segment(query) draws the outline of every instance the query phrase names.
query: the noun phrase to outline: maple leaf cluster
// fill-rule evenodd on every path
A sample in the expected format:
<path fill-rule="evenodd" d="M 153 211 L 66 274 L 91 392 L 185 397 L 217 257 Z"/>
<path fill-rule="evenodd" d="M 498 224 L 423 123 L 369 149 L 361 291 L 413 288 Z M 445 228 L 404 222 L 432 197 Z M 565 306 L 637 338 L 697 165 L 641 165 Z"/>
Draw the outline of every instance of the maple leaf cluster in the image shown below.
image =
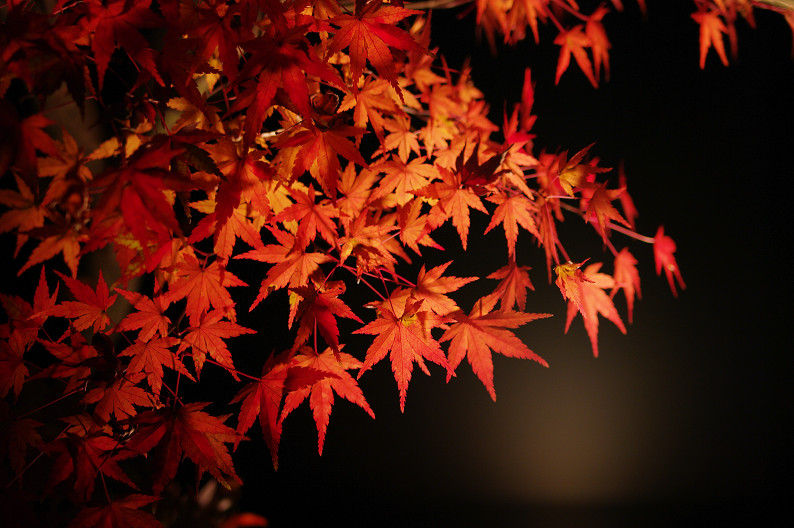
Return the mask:
<path fill-rule="evenodd" d="M 616 247 L 615 232 L 652 246 L 658 275 L 664 272 L 674 294 L 683 284 L 672 239 L 660 228 L 654 238 L 636 233 L 636 212 L 622 169 L 616 178 L 591 155 L 592 145 L 573 153 L 537 151 L 532 135 L 534 86 L 527 68 L 521 98 L 497 125 L 468 68 L 452 69 L 431 45 L 430 19 L 425 12 L 375 0 L 354 3 L 265 0 L 57 1 L 48 12 L 16 0 L 0 8 L 0 126 L 6 134 L 1 149 L 0 232 L 13 239 L 17 275 L 32 285 L 32 297 L 0 293 L 7 321 L 0 326 L 0 454 L 4 488 L 48 498 L 65 495 L 73 505 L 71 526 L 158 526 L 152 508 L 185 462 L 227 486 L 241 483 L 231 454 L 250 435 L 262 436 L 276 467 L 284 419 L 307 400 L 317 425 L 319 453 L 323 451 L 335 398 L 345 399 L 375 418 L 358 381 L 388 357 L 403 411 L 415 366 L 429 375 L 432 362 L 451 380 L 464 358 L 494 400 L 494 353 L 547 365 L 516 333 L 517 328 L 550 314 L 528 312 L 529 268 L 520 258 L 531 245 L 543 250 L 549 283 L 554 277 L 568 307 L 566 328 L 581 313 L 596 356 L 599 315 L 626 331 L 614 301 L 621 294 L 631 319 L 640 288 L 637 260 L 627 247 Z M 573 1 L 533 0 L 518 3 L 476 1 L 477 21 L 490 38 L 498 29 L 512 42 L 550 19 L 560 30 L 556 42 L 562 46 L 557 81 L 573 57 L 593 85 L 608 66 L 608 42 L 601 23 L 606 5 L 585 16 Z M 452 259 L 431 267 L 427 255 L 458 244 L 465 253 L 469 238 L 502 231 L 505 244 L 492 273 L 483 278 L 451 274 Z M 581 218 L 602 241 L 611 264 L 572 262 L 556 229 L 566 215 Z M 74 137 L 48 106 L 54 94 L 66 99 L 77 120 L 91 118 L 101 137 L 94 147 Z M 252 311 L 289 328 L 289 342 L 284 346 L 241 322 Z M 234 385 L 234 393 L 221 401 L 202 381 L 211 370 Z M 482 292 L 470 306 L 460 306 L 460 290 L 478 284 Z M 259 338 L 270 356 L 233 347 Z M 482 233 L 473 229 L 473 214 L 488 222 Z M 102 270 L 90 277 L 89 262 L 102 258 Z M 717 2 L 728 14 L 744 2 Z M 360 350 L 352 343 L 354 334 L 369 344 Z M 582 22 L 564 29 L 566 17 Z"/>

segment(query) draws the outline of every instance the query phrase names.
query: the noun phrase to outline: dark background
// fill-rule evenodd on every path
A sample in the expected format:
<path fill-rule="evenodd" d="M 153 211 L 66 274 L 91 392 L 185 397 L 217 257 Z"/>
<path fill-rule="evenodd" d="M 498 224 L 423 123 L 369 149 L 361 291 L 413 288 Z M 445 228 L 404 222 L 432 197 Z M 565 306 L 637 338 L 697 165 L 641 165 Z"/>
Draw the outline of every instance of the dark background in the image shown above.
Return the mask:
<path fill-rule="evenodd" d="M 612 13 L 604 19 L 611 42 L 612 77 L 595 91 L 573 63 L 556 88 L 553 82 L 558 50 L 553 29 L 542 30 L 540 46 L 529 41 L 491 56 L 475 36 L 473 14 L 458 22 L 451 12 L 434 13 L 434 40 L 454 68 L 471 54 L 475 81 L 492 104 L 493 119 L 500 124 L 502 104 L 518 102 L 524 67 L 531 66 L 536 84 L 537 146 L 574 152 L 596 140 L 592 153 L 610 167 L 624 161 L 631 193 L 640 212 L 638 230 L 652 237 L 661 222 L 678 244 L 677 258 L 688 288 L 675 300 L 663 278 L 655 277 L 651 246 L 628 243 L 640 262 L 642 297 L 626 337 L 603 320 L 600 335 L 601 357 L 594 359 L 580 319 L 564 337 L 565 307 L 555 286 L 548 284 L 542 254 L 527 235 L 518 239 L 519 262 L 530 264 L 537 291 L 530 294 L 527 311 L 552 311 L 556 317 L 523 326 L 519 336 L 551 365 L 547 370 L 531 362 L 495 357 L 496 404 L 465 364 L 448 385 L 442 369 L 432 367 L 430 378 L 416 371 L 409 389 L 405 415 L 400 415 L 396 385 L 386 361 L 360 379 L 377 419 L 337 398 L 322 458 L 316 454 L 316 431 L 307 405 L 286 419 L 278 473 L 274 473 L 262 441 L 241 445 L 238 469 L 246 484 L 240 506 L 267 516 L 273 526 L 319 525 L 428 526 L 650 526 L 699 522 L 762 525 L 791 503 L 791 337 L 791 211 L 794 87 L 790 31 L 781 16 L 757 10 L 757 30 L 739 21 L 739 56 L 726 69 L 711 51 L 704 72 L 698 68 L 698 26 L 691 18 L 692 2 L 650 2 L 647 20 L 630 0 L 624 13 Z M 449 252 L 435 260 L 456 259 L 448 273 L 464 276 L 487 273 L 505 264 L 487 251 L 502 235 L 498 229 L 464 254 Z M 599 260 L 601 244 L 590 228 L 569 220 L 564 233 L 571 258 Z"/>

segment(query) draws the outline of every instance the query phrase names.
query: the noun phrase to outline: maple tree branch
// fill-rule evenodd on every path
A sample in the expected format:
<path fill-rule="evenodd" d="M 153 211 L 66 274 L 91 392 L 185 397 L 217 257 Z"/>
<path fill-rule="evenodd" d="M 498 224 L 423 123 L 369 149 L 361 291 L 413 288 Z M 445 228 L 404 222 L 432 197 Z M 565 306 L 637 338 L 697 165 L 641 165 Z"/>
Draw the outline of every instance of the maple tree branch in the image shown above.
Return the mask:
<path fill-rule="evenodd" d="M 588 17 L 582 14 L 578 11 L 570 7 L 567 2 L 560 0 L 552 0 L 553 3 L 569 13 L 575 17 L 583 21 L 587 21 Z"/>
<path fill-rule="evenodd" d="M 451 9 L 474 2 L 474 0 L 421 0 L 417 1 L 404 3 L 405 8 L 419 10 L 446 9 Z M 339 5 L 348 11 L 352 12 L 352 8 L 355 6 L 355 2 L 349 1 L 339 2 Z"/>
<path fill-rule="evenodd" d="M 780 12 L 794 12 L 794 0 L 753 0 L 751 5 L 761 8 L 773 10 Z"/>
<path fill-rule="evenodd" d="M 31 410 L 17 416 L 17 419 L 21 419 L 44 409 L 80 391 L 80 389 L 74 389 L 66 393 L 51 401 Z"/>
<path fill-rule="evenodd" d="M 619 224 L 610 221 L 607 222 L 607 227 L 639 241 L 651 244 L 654 244 L 655 239 L 638 233 Z M 574 213 L 578 216 L 584 219 L 585 215 L 580 209 L 565 203 L 560 202 L 560 207 L 570 212 Z"/>
<path fill-rule="evenodd" d="M 644 242 L 650 244 L 654 244 L 655 240 L 653 237 L 642 235 L 636 232 L 618 224 L 616 224 L 609 220 L 608 224 L 610 228 L 621 233 L 639 241 Z"/>
<path fill-rule="evenodd" d="M 209 358 L 205 358 L 205 362 L 215 365 L 220 367 L 228 372 L 232 372 L 235 374 L 248 379 L 256 381 L 257 380 L 261 380 L 261 377 L 250 375 L 241 371 L 240 371 L 235 368 L 230 368 L 221 364 L 220 363 Z"/>

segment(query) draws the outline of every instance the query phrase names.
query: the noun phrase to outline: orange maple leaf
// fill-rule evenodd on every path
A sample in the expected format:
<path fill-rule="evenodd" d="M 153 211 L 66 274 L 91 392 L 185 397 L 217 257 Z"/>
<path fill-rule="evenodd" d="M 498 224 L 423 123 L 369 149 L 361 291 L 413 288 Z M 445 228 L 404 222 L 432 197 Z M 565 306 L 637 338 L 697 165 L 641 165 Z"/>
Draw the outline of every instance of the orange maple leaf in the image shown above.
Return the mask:
<path fill-rule="evenodd" d="M 626 299 L 629 317 L 627 318 L 631 324 L 633 318 L 633 309 L 635 296 L 641 298 L 640 277 L 636 267 L 638 262 L 627 248 L 623 248 L 615 258 L 614 265 L 614 280 L 615 284 L 610 295 L 613 297 L 618 289 L 623 290 Z"/>
<path fill-rule="evenodd" d="M 595 229 L 600 232 L 605 244 L 609 231 L 609 221 L 613 220 L 622 224 L 627 227 L 631 227 L 628 221 L 623 218 L 617 210 L 613 207 L 611 202 L 616 199 L 623 193 L 624 189 L 607 189 L 605 183 L 594 183 L 587 186 L 583 192 L 583 196 L 589 196 L 585 219 L 588 223 L 596 220 Z"/>
<path fill-rule="evenodd" d="M 674 256 L 676 249 L 676 245 L 672 238 L 664 234 L 663 226 L 660 225 L 654 239 L 654 256 L 657 275 L 661 275 L 663 269 L 666 276 L 673 295 L 677 297 L 677 291 L 675 285 L 676 280 L 682 289 L 686 288 L 679 268 Z"/>
<path fill-rule="evenodd" d="M 709 49 L 713 46 L 724 66 L 728 66 L 728 59 L 725 51 L 723 38 L 722 34 L 727 32 L 727 28 L 720 17 L 720 12 L 716 9 L 702 9 L 690 15 L 700 26 L 699 42 L 700 46 L 700 68 L 704 70 L 706 58 Z"/>
<path fill-rule="evenodd" d="M 186 313 L 192 327 L 200 324 L 201 316 L 208 311 L 211 305 L 214 309 L 225 311 L 228 318 L 232 321 L 236 321 L 235 303 L 232 299 L 227 287 L 232 286 L 247 286 L 247 284 L 228 271 L 216 260 L 207 266 L 202 265 L 193 253 L 186 253 L 183 261 L 175 265 L 176 280 L 170 285 L 169 290 L 165 295 L 165 303 L 171 303 L 187 297 Z"/>
<path fill-rule="evenodd" d="M 585 27 L 585 34 L 589 38 L 592 48 L 594 71 L 594 76 L 597 80 L 600 76 L 601 65 L 604 65 L 606 79 L 609 80 L 609 53 L 610 45 L 602 21 L 603 17 L 610 11 L 605 6 L 601 5 L 588 17 Z"/>
<path fill-rule="evenodd" d="M 576 272 L 581 272 L 581 279 L 577 284 L 579 292 L 579 304 L 569 300 L 567 310 L 567 316 L 565 332 L 567 332 L 572 321 L 578 312 L 582 314 L 585 327 L 591 343 L 594 357 L 598 357 L 598 330 L 599 324 L 598 315 L 601 315 L 614 323 L 622 333 L 626 334 L 626 329 L 610 297 L 605 291 L 614 287 L 615 283 L 613 277 L 599 272 L 602 263 L 595 263 L 588 266 L 582 271 L 577 268 Z"/>
<path fill-rule="evenodd" d="M 433 180 L 439 176 L 438 169 L 423 157 L 416 158 L 407 163 L 396 157 L 372 167 L 385 174 L 369 199 L 375 201 L 393 192 L 398 205 L 403 206 L 414 198 L 413 191 L 425 187 Z"/>
<path fill-rule="evenodd" d="M 24 355 L 27 350 L 26 339 L 23 333 L 15 329 L 7 339 L 0 340 L 0 397 L 5 397 L 13 387 L 14 397 L 18 398 L 25 382 L 28 377 L 29 371 L 24 359 Z"/>
<path fill-rule="evenodd" d="M 382 144 L 384 140 L 384 128 L 388 128 L 384 116 L 399 116 L 401 111 L 393 97 L 394 93 L 385 79 L 368 76 L 364 80 L 363 87 L 356 92 L 346 95 L 339 107 L 338 111 L 342 112 L 353 109 L 353 123 L 357 128 L 365 129 L 368 123 L 372 125 L 373 130 Z"/>
<path fill-rule="evenodd" d="M 329 348 L 319 354 L 309 348 L 304 348 L 299 354 L 294 357 L 294 365 L 314 369 L 332 374 L 317 381 L 309 386 L 290 392 L 286 395 L 282 412 L 282 420 L 293 410 L 299 406 L 308 397 L 318 432 L 318 453 L 322 455 L 324 443 L 334 401 L 334 393 L 359 406 L 374 419 L 375 415 L 366 400 L 362 391 L 357 382 L 346 370 L 359 369 L 364 365 L 350 354 L 334 351 Z"/>
<path fill-rule="evenodd" d="M 519 225 L 539 238 L 540 234 L 537 228 L 533 214 L 535 206 L 527 197 L 521 194 L 510 196 L 503 194 L 495 194 L 487 198 L 489 202 L 498 204 L 484 233 L 486 234 L 499 224 L 503 223 L 508 250 L 508 257 L 514 258 Z"/>
<path fill-rule="evenodd" d="M 310 122 L 304 121 L 297 132 L 276 143 L 281 148 L 300 147 L 297 153 L 292 175 L 293 180 L 299 177 L 305 172 L 309 172 L 321 186 L 323 190 L 333 201 L 336 197 L 337 189 L 341 171 L 339 159 L 340 155 L 349 161 L 363 167 L 367 165 L 359 150 L 347 137 L 363 135 L 364 131 L 360 129 L 339 123 L 335 123 L 331 128 L 321 129 Z"/>
<path fill-rule="evenodd" d="M 156 337 L 144 342 L 140 338 L 121 352 L 119 356 L 132 357 L 125 373 L 132 375 L 140 372 L 145 375 L 153 394 L 158 398 L 160 393 L 164 374 L 163 367 L 174 370 L 194 381 L 195 380 L 178 357 L 171 349 L 179 343 L 178 338 L 168 337 Z"/>
<path fill-rule="evenodd" d="M 81 251 L 80 242 L 84 242 L 87 238 L 86 235 L 71 229 L 44 238 L 37 247 L 33 249 L 25 265 L 21 267 L 17 274 L 18 276 L 31 267 L 35 265 L 46 261 L 52 258 L 59 253 L 62 253 L 65 264 L 68 266 L 72 276 L 76 276 L 79 262 L 79 256 Z"/>
<path fill-rule="evenodd" d="M 187 243 L 194 244 L 198 241 L 213 235 L 214 253 L 223 259 L 227 259 L 231 257 L 237 238 L 241 239 L 253 248 L 261 248 L 263 244 L 258 230 L 248 216 L 252 208 L 249 204 L 243 203 L 232 209 L 231 215 L 223 222 L 219 222 L 215 202 L 210 199 L 189 204 L 194 208 L 206 214 L 193 229 Z"/>
<path fill-rule="evenodd" d="M 426 359 L 444 367 L 450 373 L 450 367 L 447 359 L 439 344 L 431 335 L 431 329 L 441 324 L 443 320 L 432 312 L 420 309 L 423 301 L 408 301 L 403 312 L 398 316 L 390 309 L 387 301 L 380 305 L 378 318 L 353 333 L 377 336 L 367 351 L 364 363 L 358 375 L 358 379 L 374 365 L 390 354 L 392 368 L 399 391 L 401 412 L 404 412 L 407 390 L 415 361 L 428 376 L 429 372 L 424 362 Z"/>
<path fill-rule="evenodd" d="M 583 315 L 585 313 L 582 299 L 583 295 L 581 289 L 582 283 L 592 282 L 585 276 L 583 272 L 580 268 L 589 258 L 583 261 L 578 263 L 574 263 L 570 261 L 556 266 L 554 270 L 557 275 L 556 283 L 560 290 L 564 298 L 573 303 Z"/>
<path fill-rule="evenodd" d="M 296 316 L 300 318 L 300 325 L 294 347 L 298 347 L 305 343 L 309 336 L 315 331 L 319 332 L 327 344 L 338 354 L 340 349 L 339 332 L 335 316 L 352 319 L 362 324 L 363 322 L 338 296 L 346 291 L 342 282 L 341 286 L 329 287 L 318 290 L 312 285 L 292 288 L 293 292 L 299 295 L 301 299 L 297 308 Z"/>
<path fill-rule="evenodd" d="M 431 229 L 428 223 L 428 219 L 427 215 L 422 215 L 421 210 L 424 202 L 420 199 L 415 199 L 399 209 L 399 236 L 401 243 L 410 248 L 421 256 L 420 245 L 442 250 L 444 248 L 429 236 Z"/>
<path fill-rule="evenodd" d="M 306 253 L 298 244 L 294 236 L 290 234 L 268 226 L 268 228 L 280 244 L 269 244 L 260 249 L 256 249 L 236 256 L 235 258 L 242 258 L 275 264 L 268 271 L 260 286 L 259 293 L 249 309 L 251 311 L 274 290 L 283 288 L 288 286 L 292 288 L 305 285 L 308 281 L 310 276 L 319 269 L 320 264 L 331 261 L 331 256 L 318 252 Z"/>
<path fill-rule="evenodd" d="M 591 42 L 587 35 L 582 31 L 583 25 L 575 26 L 569 30 L 561 31 L 555 39 L 554 43 L 562 47 L 558 61 L 555 78 L 555 84 L 558 84 L 562 75 L 567 69 L 570 63 L 570 59 L 572 54 L 580 68 L 594 87 L 598 88 L 598 83 L 593 73 L 592 64 L 585 48 L 590 47 Z"/>
<path fill-rule="evenodd" d="M 470 207 L 487 214 L 488 212 L 477 195 L 472 188 L 463 186 L 461 172 L 455 172 L 440 167 L 441 181 L 437 181 L 424 188 L 412 192 L 416 195 L 438 200 L 428 214 L 429 228 L 434 229 L 441 225 L 450 217 L 458 233 L 464 250 L 466 250 L 470 223 Z"/>
<path fill-rule="evenodd" d="M 447 377 L 448 382 L 452 372 L 460 363 L 465 356 L 469 362 L 473 371 L 483 383 L 493 400 L 497 400 L 493 382 L 493 372 L 492 351 L 506 356 L 533 360 L 548 368 L 547 363 L 524 344 L 509 328 L 516 328 L 536 319 L 551 317 L 551 314 L 514 312 L 510 310 L 491 311 L 495 305 L 498 298 L 492 295 L 478 300 L 468 317 L 461 310 L 450 315 L 455 321 L 439 340 L 441 342 L 451 341 L 449 349 L 450 370 Z"/>
<path fill-rule="evenodd" d="M 337 204 L 341 217 L 346 224 L 360 216 L 367 204 L 372 191 L 372 187 L 378 177 L 376 172 L 365 168 L 357 172 L 353 164 L 348 164 L 343 171 L 340 178 L 338 189 L 344 196 L 338 199 Z"/>
<path fill-rule="evenodd" d="M 222 367 L 231 373 L 237 379 L 236 372 L 234 368 L 232 357 L 224 340 L 231 337 L 256 333 L 255 330 L 243 327 L 231 321 L 223 320 L 226 315 L 226 311 L 217 309 L 204 314 L 198 323 L 188 328 L 177 351 L 180 352 L 189 347 L 191 348 L 191 355 L 198 375 L 201 371 L 208 354 Z"/>
<path fill-rule="evenodd" d="M 12 231 L 23 233 L 44 226 L 45 211 L 34 195 L 31 189 L 22 178 L 15 174 L 18 191 L 7 189 L 0 190 L 0 203 L 10 208 L 0 216 L 0 234 Z M 18 244 L 17 252 L 20 244 Z"/>
<path fill-rule="evenodd" d="M 415 286 L 407 290 L 417 300 L 424 300 L 426 308 L 441 316 L 446 315 L 459 309 L 455 301 L 444 294 L 452 292 L 471 282 L 478 280 L 477 277 L 442 276 L 452 262 L 450 261 L 426 271 L 424 264 L 420 269 Z"/>
<path fill-rule="evenodd" d="M 339 239 L 340 254 L 339 261 L 340 265 L 344 263 L 348 257 L 352 256 L 356 257 L 356 272 L 359 277 L 365 272 L 371 271 L 381 267 L 392 268 L 396 260 L 387 246 L 386 242 L 392 227 L 377 223 L 377 219 L 365 211 L 347 227 L 347 234 Z"/>

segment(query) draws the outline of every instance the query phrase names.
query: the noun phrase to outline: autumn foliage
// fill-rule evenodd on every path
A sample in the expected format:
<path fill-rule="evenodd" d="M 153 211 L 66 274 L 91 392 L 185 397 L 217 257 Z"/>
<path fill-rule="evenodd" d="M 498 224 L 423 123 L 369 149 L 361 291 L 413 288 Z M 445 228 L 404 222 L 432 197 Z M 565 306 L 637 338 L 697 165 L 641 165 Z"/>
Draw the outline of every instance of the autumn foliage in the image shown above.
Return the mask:
<path fill-rule="evenodd" d="M 568 306 L 566 328 L 580 314 L 597 356 L 600 317 L 627 331 L 616 306 L 626 308 L 629 322 L 641 287 L 634 253 L 653 260 L 674 293 L 685 285 L 674 256 L 675 244 L 661 227 L 653 237 L 635 232 L 635 209 L 623 174 L 600 165 L 594 146 L 540 152 L 534 145 L 533 81 L 527 68 L 520 98 L 495 122 L 467 67 L 449 65 L 433 46 L 430 13 L 400 2 L 362 1 L 60 1 L 46 5 L 10 0 L 0 10 L 0 173 L 2 177 L 0 229 L 13 249 L 5 259 L 15 267 L 0 298 L 8 320 L 0 328 L 0 446 L 4 500 L 32 502 L 67 496 L 70 526 L 159 526 L 152 509 L 181 466 L 188 465 L 226 485 L 240 482 L 232 456 L 239 443 L 261 436 L 276 463 L 284 419 L 304 402 L 312 409 L 322 453 L 333 405 L 341 397 L 375 418 L 358 382 L 372 368 L 392 368 L 402 411 L 415 368 L 452 378 L 465 360 L 495 400 L 493 354 L 545 363 L 514 331 L 549 314 L 529 312 L 528 290 L 534 289 L 523 255 L 540 250 L 548 268 L 534 279 L 555 282 Z M 473 6 L 479 26 L 491 42 L 538 38 L 541 24 L 557 29 L 560 52 L 556 81 L 575 64 L 594 87 L 609 74 L 609 42 L 601 20 L 622 4 L 600 5 L 587 14 L 571 0 L 477 1 Z M 727 62 L 722 38 L 740 14 L 752 23 L 752 1 L 697 1 L 694 19 L 701 24 L 701 66 L 711 46 Z M 487 277 L 471 277 L 451 258 L 439 265 L 425 265 L 425 256 L 446 249 L 467 250 L 470 239 L 492 231 L 504 234 L 504 246 Z M 557 229 L 565 217 L 581 221 L 604 245 L 605 255 L 569 255 Z M 90 147 L 54 116 L 56 98 L 61 101 L 100 136 Z M 248 311 L 288 326 L 289 344 L 278 343 L 239 317 Z M 203 382 L 210 368 L 235 385 L 234 393 L 222 401 Z M 475 303 L 461 306 L 458 293 L 476 282 L 485 290 Z M 254 352 L 234 346 L 249 333 L 259 344 Z M 15 279 L 31 285 L 29 297 L 14 292 Z M 484 231 L 473 230 L 473 214 L 488 222 Z M 365 349 L 349 345 L 353 334 L 368 341 Z"/>

